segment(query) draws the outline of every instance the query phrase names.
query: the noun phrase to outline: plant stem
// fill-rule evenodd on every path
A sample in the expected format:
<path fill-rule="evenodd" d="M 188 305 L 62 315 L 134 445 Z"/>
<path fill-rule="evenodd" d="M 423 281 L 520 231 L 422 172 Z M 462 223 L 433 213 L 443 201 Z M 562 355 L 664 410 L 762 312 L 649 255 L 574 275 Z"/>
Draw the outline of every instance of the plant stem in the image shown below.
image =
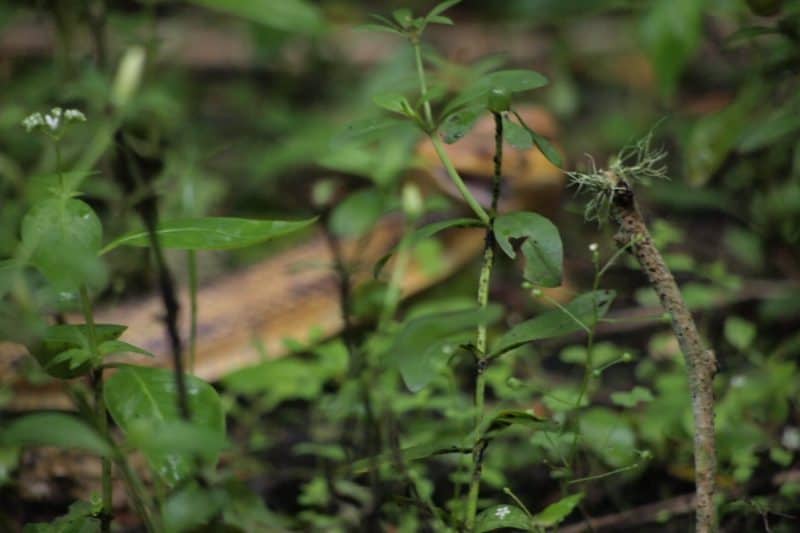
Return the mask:
<path fill-rule="evenodd" d="M 189 372 L 193 374 L 195 369 L 198 316 L 198 308 L 197 297 L 198 287 L 197 264 L 196 250 L 188 250 L 187 255 L 190 301 L 190 323 L 189 346 Z"/>
<path fill-rule="evenodd" d="M 426 127 L 429 129 L 433 129 L 433 122 L 431 106 L 427 98 L 427 85 L 422 58 L 420 40 L 419 35 L 415 34 L 411 38 L 411 43 L 414 50 L 416 67 L 420 90 L 421 99 L 423 100 L 423 106 L 425 117 Z"/>
<path fill-rule="evenodd" d="M 487 230 L 482 266 L 479 278 L 477 300 L 479 307 L 484 308 L 488 306 L 490 284 L 495 252 L 495 243 L 493 233 L 493 223 L 499 196 L 502 171 L 502 151 L 503 133 L 502 118 L 499 113 L 493 113 L 495 121 L 495 148 L 492 207 Z M 486 372 L 489 362 L 486 357 L 487 347 L 487 328 L 483 323 L 477 327 L 476 342 L 476 355 L 477 359 L 474 403 L 475 409 L 475 430 L 477 435 L 483 422 L 485 403 Z M 469 532 L 474 530 L 480 486 L 484 453 L 488 444 L 487 440 L 479 436 L 474 446 L 472 454 L 472 469 L 469 487 L 465 520 L 465 529 Z"/>
<path fill-rule="evenodd" d="M 101 532 L 106 533 L 111 532 L 111 525 L 113 509 L 111 474 L 111 460 L 104 456 L 101 460 L 102 476 L 102 495 Z M 95 405 L 95 414 L 99 432 L 104 439 L 110 440 L 108 426 L 108 421 L 103 393 L 103 367 L 92 370 L 91 381 Z M 100 361 L 97 338 L 91 302 L 86 285 L 81 285 L 80 294 L 82 309 L 88 332 L 90 353 L 96 363 Z"/>
<path fill-rule="evenodd" d="M 465 201 L 482 222 L 488 226 L 491 221 L 490 217 L 473 196 L 458 173 L 446 152 L 440 138 L 435 133 L 430 135 L 430 138 L 437 154 L 444 166 L 449 176 L 459 191 Z"/>
<path fill-rule="evenodd" d="M 684 301 L 678 285 L 652 240 L 642 216 L 637 207 L 633 190 L 625 180 L 620 179 L 616 187 L 613 206 L 614 221 L 620 226 L 615 238 L 619 246 L 631 246 L 631 251 L 641 266 L 650 284 L 659 296 L 662 306 L 671 316 L 673 329 L 685 358 L 691 395 L 694 420 L 695 479 L 697 492 L 696 507 L 696 532 L 709 533 L 717 530 L 716 510 L 713 499 L 715 488 L 716 460 L 714 414 L 713 378 L 716 371 L 716 359 L 713 351 L 704 347 L 691 314 Z"/>

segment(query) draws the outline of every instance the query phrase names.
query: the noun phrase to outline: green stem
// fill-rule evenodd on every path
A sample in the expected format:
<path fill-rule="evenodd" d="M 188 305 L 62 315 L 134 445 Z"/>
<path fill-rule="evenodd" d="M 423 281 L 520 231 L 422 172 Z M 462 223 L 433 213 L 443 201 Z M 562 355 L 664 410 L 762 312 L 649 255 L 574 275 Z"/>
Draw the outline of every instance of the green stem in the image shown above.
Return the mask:
<path fill-rule="evenodd" d="M 427 85 L 422 58 L 420 42 L 418 35 L 413 35 L 411 39 L 412 46 L 414 50 L 417 75 L 420 87 L 420 94 L 423 101 L 423 107 L 425 115 L 426 127 L 429 129 L 433 129 L 433 122 L 431 106 L 427 98 Z"/>
<path fill-rule="evenodd" d="M 500 190 L 500 182 L 502 174 L 502 141 L 503 137 L 502 118 L 498 113 L 494 113 L 495 123 L 495 133 L 494 182 L 492 204 L 492 213 L 488 220 L 485 246 L 482 266 L 479 278 L 477 301 L 479 307 L 486 308 L 489 301 L 489 292 L 495 252 L 495 245 L 493 235 L 493 222 Z M 477 365 L 474 403 L 476 412 L 475 417 L 475 433 L 479 433 L 484 417 L 486 378 L 486 372 L 489 362 L 486 357 L 487 347 L 487 325 L 481 324 L 477 327 L 476 342 Z M 472 458 L 472 470 L 468 495 L 465 522 L 465 529 L 469 532 L 474 530 L 481 481 L 483 458 L 488 441 L 480 436 L 473 449 Z"/>
<path fill-rule="evenodd" d="M 430 135 L 435 151 L 443 164 L 449 176 L 459 191 L 465 201 L 482 222 L 488 226 L 491 221 L 490 217 L 474 197 L 458 173 L 446 152 L 440 138 L 435 133 Z"/>
<path fill-rule="evenodd" d="M 196 347 L 198 323 L 198 307 L 197 298 L 198 286 L 197 265 L 196 250 L 188 250 L 187 255 L 190 299 L 190 324 L 189 347 L 189 373 L 194 374 L 196 355 Z"/>
<path fill-rule="evenodd" d="M 113 509 L 112 504 L 111 460 L 104 456 L 101 460 L 102 468 L 102 500 L 101 531 L 107 533 L 111 531 L 111 525 Z M 98 430 L 103 438 L 110 440 L 107 416 L 103 393 L 103 368 L 97 368 L 92 373 L 91 380 L 93 389 L 95 405 L 95 415 L 97 419 Z M 100 362 L 100 357 L 98 347 L 98 342 L 91 302 L 86 285 L 81 285 L 80 294 L 82 309 L 88 332 L 90 353 L 93 361 Z"/>

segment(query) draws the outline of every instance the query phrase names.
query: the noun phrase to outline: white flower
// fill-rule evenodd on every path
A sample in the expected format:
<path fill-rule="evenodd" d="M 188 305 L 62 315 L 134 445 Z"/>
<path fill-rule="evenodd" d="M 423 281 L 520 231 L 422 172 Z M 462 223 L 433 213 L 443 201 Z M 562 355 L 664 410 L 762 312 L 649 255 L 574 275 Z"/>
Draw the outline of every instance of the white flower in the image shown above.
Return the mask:
<path fill-rule="evenodd" d="M 71 122 L 85 122 L 86 118 L 84 114 L 80 111 L 76 109 L 67 109 L 64 113 L 64 117 L 66 121 Z"/>
<path fill-rule="evenodd" d="M 800 428 L 790 426 L 785 429 L 781 439 L 781 444 L 786 448 L 790 450 L 796 450 L 800 449 Z"/>
<path fill-rule="evenodd" d="M 44 120 L 40 112 L 36 112 L 23 119 L 22 124 L 25 128 L 27 132 L 29 132 L 36 128 L 41 126 L 44 124 Z"/>
<path fill-rule="evenodd" d="M 510 508 L 507 506 L 501 506 L 495 511 L 495 515 L 498 519 L 503 520 L 504 520 L 506 516 L 510 514 L 511 512 Z"/>
<path fill-rule="evenodd" d="M 50 111 L 44 114 L 38 112 L 34 113 L 23 119 L 22 124 L 28 133 L 38 129 L 44 130 L 47 134 L 57 138 L 61 135 L 60 129 L 63 125 L 76 122 L 86 122 L 86 117 L 82 112 L 76 109 L 70 109 L 64 110 L 59 107 L 53 107 Z"/>
<path fill-rule="evenodd" d="M 50 114 L 46 114 L 44 117 L 45 122 L 50 129 L 54 131 L 57 130 L 60 123 L 60 118 Z"/>
<path fill-rule="evenodd" d="M 590 252 L 594 253 L 598 251 L 599 247 L 597 243 L 591 243 L 588 248 L 589 248 Z"/>

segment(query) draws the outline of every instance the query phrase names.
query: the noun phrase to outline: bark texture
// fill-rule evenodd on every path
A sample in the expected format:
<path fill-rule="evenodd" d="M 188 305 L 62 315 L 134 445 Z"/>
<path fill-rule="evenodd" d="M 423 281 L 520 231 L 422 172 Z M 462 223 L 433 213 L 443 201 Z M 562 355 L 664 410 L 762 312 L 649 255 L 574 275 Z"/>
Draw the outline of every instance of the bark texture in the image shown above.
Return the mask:
<path fill-rule="evenodd" d="M 657 293 L 663 307 L 671 316 L 673 329 L 686 360 L 689 386 L 691 391 L 695 433 L 694 438 L 695 476 L 697 494 L 696 501 L 696 532 L 705 533 L 716 531 L 717 527 L 716 513 L 713 498 L 715 490 L 716 458 L 714 415 L 713 377 L 716 372 L 716 359 L 713 351 L 705 347 L 672 273 L 654 244 L 636 203 L 634 194 L 628 182 L 620 180 L 615 191 L 612 214 L 619 227 L 615 240 L 619 246 L 629 246 L 645 273 L 650 284 Z"/>

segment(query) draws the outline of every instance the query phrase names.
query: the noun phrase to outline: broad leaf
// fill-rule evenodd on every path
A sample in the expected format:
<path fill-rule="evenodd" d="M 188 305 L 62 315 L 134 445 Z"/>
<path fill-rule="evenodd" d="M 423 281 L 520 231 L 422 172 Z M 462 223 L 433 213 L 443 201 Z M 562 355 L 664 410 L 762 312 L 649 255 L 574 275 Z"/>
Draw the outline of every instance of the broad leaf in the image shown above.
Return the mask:
<path fill-rule="evenodd" d="M 87 424 L 74 416 L 60 413 L 38 413 L 21 417 L 10 422 L 0 433 L 0 443 L 4 446 L 27 446 L 31 445 L 52 446 L 68 449 L 79 449 L 103 456 L 108 456 L 112 454 L 110 444 Z"/>
<path fill-rule="evenodd" d="M 190 0 L 194 3 L 218 11 L 249 20 L 256 23 L 287 32 L 312 33 L 319 31 L 323 24 L 323 19 L 318 7 L 312 3 L 305 0 Z"/>
<path fill-rule="evenodd" d="M 735 101 L 719 112 L 707 115 L 697 120 L 689 133 L 685 148 L 685 155 L 687 179 L 691 185 L 697 186 L 705 184 L 720 167 L 735 147 L 738 139 L 751 125 L 749 119 L 752 112 L 761 102 L 762 88 L 758 86 L 751 86 L 740 92 Z"/>
<path fill-rule="evenodd" d="M 705 2 L 698 0 L 655 0 L 641 22 L 641 34 L 645 49 L 649 56 L 664 93 L 668 95 L 672 94 L 680 76 L 699 44 L 702 26 L 702 13 Z"/>
<path fill-rule="evenodd" d="M 584 410 L 580 415 L 579 423 L 581 442 L 612 468 L 621 468 L 632 465 L 636 458 L 636 438 L 632 426 L 626 417 L 619 413 L 606 408 L 595 407 Z"/>
<path fill-rule="evenodd" d="M 653 401 L 653 395 L 649 389 L 639 386 L 635 386 L 633 389 L 627 392 L 615 392 L 611 394 L 611 399 L 614 404 L 629 408 L 633 408 L 639 403 L 647 403 Z"/>
<path fill-rule="evenodd" d="M 513 505 L 496 505 L 488 508 L 483 511 L 476 517 L 475 532 L 480 533 L 501 529 L 512 528 L 527 531 L 531 530 L 531 523 L 530 519 L 524 511 L 518 507 Z"/>
<path fill-rule="evenodd" d="M 404 243 L 401 243 L 376 262 L 373 274 L 377 278 L 385 265 L 391 257 L 397 250 L 399 246 L 405 245 L 411 247 L 435 235 L 440 232 L 451 228 L 460 227 L 480 227 L 484 225 L 480 220 L 472 218 L 458 218 L 432 223 L 422 227 L 416 230 L 405 238 Z"/>
<path fill-rule="evenodd" d="M 494 305 L 483 308 L 477 308 L 422 316 L 408 321 L 397 335 L 394 342 L 387 355 L 387 360 L 399 370 L 407 387 L 413 392 L 419 391 L 433 380 L 446 362 L 459 346 L 475 333 L 470 331 L 469 337 L 464 337 L 465 331 L 483 324 L 489 324 L 499 319 L 502 313 L 501 307 Z"/>
<path fill-rule="evenodd" d="M 209 520 L 222 509 L 226 499 L 226 495 L 218 489 L 207 487 L 201 487 L 196 483 L 192 483 L 171 494 L 164 504 L 162 511 L 164 528 L 168 533 L 177 533 L 187 531 L 203 531 L 202 525 L 207 525 Z"/>
<path fill-rule="evenodd" d="M 614 291 L 601 290 L 583 294 L 577 297 L 561 309 L 555 309 L 544 313 L 530 320 L 518 324 L 502 336 L 492 347 L 491 354 L 495 356 L 506 352 L 529 342 L 559 336 L 583 329 L 583 326 L 590 327 L 594 324 L 595 318 L 599 320 L 606 314 L 615 296 Z"/>
<path fill-rule="evenodd" d="M 525 270 L 525 278 L 536 285 L 546 287 L 554 287 L 561 284 L 562 274 L 563 253 L 562 244 L 557 228 L 546 218 L 541 215 L 530 212 L 515 212 L 499 216 L 494 222 L 494 234 L 500 248 L 512 259 L 516 256 L 510 239 L 526 239 L 521 248 L 526 261 Z"/>
<path fill-rule="evenodd" d="M 36 203 L 22 220 L 21 235 L 23 254 L 29 257 L 29 262 L 34 266 L 58 289 L 64 291 L 75 290 L 82 284 L 88 284 L 94 287 L 102 286 L 105 279 L 105 270 L 97 255 L 102 239 L 102 226 L 94 211 L 85 203 L 74 198 L 52 198 Z"/>
<path fill-rule="evenodd" d="M 314 223 L 316 219 L 309 219 L 297 221 L 260 220 L 220 217 L 199 218 L 168 221 L 159 224 L 157 232 L 161 246 L 170 249 L 197 250 L 222 250 L 250 246 L 283 236 L 306 227 Z M 100 253 L 105 253 L 121 245 L 144 247 L 150 246 L 147 231 L 138 231 L 123 236 L 108 244 Z"/>
<path fill-rule="evenodd" d="M 548 506 L 542 511 L 534 516 L 532 520 L 533 525 L 539 527 L 554 527 L 563 521 L 575 508 L 583 498 L 584 493 L 577 493 L 566 497 Z"/>
<path fill-rule="evenodd" d="M 172 427 L 183 432 L 176 439 L 184 437 L 194 431 L 198 434 L 213 435 L 212 447 L 225 438 L 225 423 L 223 409 L 218 395 L 212 386 L 188 374 L 185 378 L 193 429 L 188 429 L 180 424 L 181 420 L 177 406 L 176 389 L 173 372 L 169 370 L 124 365 L 107 380 L 104 389 L 105 399 L 108 409 L 118 426 L 143 446 L 143 451 L 154 470 L 164 482 L 171 486 L 183 479 L 192 471 L 194 453 L 181 453 L 155 443 L 151 446 L 143 442 L 145 432 L 150 431 L 153 436 L 160 430 L 169 431 Z M 208 454 L 202 454 L 213 464 L 216 455 L 210 449 Z M 169 443 L 170 436 L 164 435 L 165 442 Z"/>
<path fill-rule="evenodd" d="M 355 237 L 363 235 L 373 228 L 375 224 L 384 212 L 385 198 L 378 189 L 371 188 L 354 192 L 339 204 L 331 213 L 330 224 L 331 231 L 337 235 L 344 237 Z"/>

